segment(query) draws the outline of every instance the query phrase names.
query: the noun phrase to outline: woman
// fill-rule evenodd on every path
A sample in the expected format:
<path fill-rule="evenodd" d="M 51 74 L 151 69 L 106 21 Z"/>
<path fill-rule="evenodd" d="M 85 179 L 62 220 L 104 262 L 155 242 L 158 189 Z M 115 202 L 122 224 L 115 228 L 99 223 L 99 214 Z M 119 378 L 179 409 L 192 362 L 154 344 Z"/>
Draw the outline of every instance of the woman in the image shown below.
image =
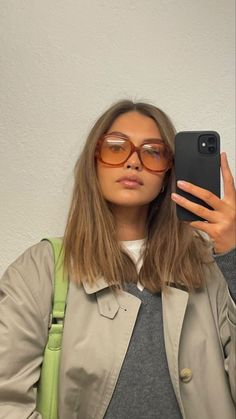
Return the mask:
<path fill-rule="evenodd" d="M 68 295 L 60 371 L 59 408 L 59 419 L 132 419 L 175 418 L 198 419 L 233 419 L 235 415 L 236 387 L 235 383 L 236 299 L 233 259 L 235 255 L 235 190 L 232 176 L 224 152 L 221 158 L 221 167 L 224 183 L 225 197 L 221 199 L 193 185 L 180 183 L 179 188 L 201 198 L 214 209 L 208 210 L 174 194 L 173 150 L 174 128 L 166 113 L 151 105 L 121 100 L 100 117 L 92 129 L 75 169 L 75 187 L 63 241 L 65 250 L 65 266 L 71 278 Z M 38 381 L 44 348 L 46 343 L 52 293 L 53 263 L 52 251 L 49 242 L 42 242 L 29 249 L 8 268 L 0 283 L 0 334 L 1 338 L 0 357 L 0 384 L 1 418 L 41 418 L 35 410 L 35 396 L 34 387 Z M 209 222 L 193 222 L 189 225 L 176 219 L 175 202 L 205 218 Z M 212 245 L 200 234 L 199 230 L 210 235 Z"/>

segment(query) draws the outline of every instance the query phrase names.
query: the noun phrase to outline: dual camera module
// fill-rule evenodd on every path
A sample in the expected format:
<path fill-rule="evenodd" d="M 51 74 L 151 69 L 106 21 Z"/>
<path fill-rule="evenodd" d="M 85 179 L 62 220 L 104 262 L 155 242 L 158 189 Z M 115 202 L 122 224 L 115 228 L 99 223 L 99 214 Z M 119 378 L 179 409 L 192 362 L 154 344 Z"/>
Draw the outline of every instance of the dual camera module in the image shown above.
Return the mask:
<path fill-rule="evenodd" d="M 198 141 L 199 152 L 203 154 L 215 154 L 217 151 L 217 139 L 215 135 L 211 134 L 205 134 L 199 136 Z"/>

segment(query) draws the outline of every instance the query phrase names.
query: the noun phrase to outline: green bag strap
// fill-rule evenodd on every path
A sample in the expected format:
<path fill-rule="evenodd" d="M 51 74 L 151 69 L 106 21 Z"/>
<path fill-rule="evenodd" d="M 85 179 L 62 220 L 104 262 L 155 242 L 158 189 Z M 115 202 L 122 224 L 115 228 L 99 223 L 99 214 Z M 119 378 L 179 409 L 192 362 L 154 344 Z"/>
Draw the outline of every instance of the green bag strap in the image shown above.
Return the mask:
<path fill-rule="evenodd" d="M 62 244 L 62 239 L 58 238 L 45 238 L 41 240 L 45 240 L 51 243 L 53 249 L 55 266 L 54 279 L 54 293 L 52 309 L 51 318 L 51 322 L 53 322 L 53 319 L 59 319 L 63 320 L 65 315 L 66 301 L 67 294 L 68 290 L 68 283 L 69 285 L 68 276 L 64 269 L 64 252 Z"/>
<path fill-rule="evenodd" d="M 67 293 L 69 281 L 68 276 L 64 269 L 64 250 L 62 244 L 62 240 L 58 238 L 45 238 L 43 239 L 51 243 L 54 255 L 54 289 L 52 307 L 50 318 L 47 344 L 45 348 L 39 383 L 37 389 L 37 410 L 44 419 L 54 419 L 58 418 L 58 386 L 59 380 L 60 358 L 62 346 L 62 342 Z"/>

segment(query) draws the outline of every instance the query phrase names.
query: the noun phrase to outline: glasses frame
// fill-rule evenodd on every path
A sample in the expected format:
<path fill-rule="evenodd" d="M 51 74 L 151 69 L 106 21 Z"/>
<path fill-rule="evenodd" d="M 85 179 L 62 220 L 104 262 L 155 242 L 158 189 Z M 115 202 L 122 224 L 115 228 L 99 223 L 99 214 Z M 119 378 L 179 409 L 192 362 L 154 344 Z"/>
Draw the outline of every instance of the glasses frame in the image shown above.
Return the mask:
<path fill-rule="evenodd" d="M 107 166 L 112 167 L 122 167 L 124 164 L 130 157 L 134 152 L 137 152 L 140 161 L 143 167 L 148 171 L 152 173 L 163 173 L 168 171 L 173 165 L 173 155 L 164 142 L 165 141 L 159 140 L 155 140 L 152 142 L 148 141 L 144 141 L 141 146 L 137 147 L 133 143 L 130 139 L 117 134 L 104 134 L 98 142 L 96 149 L 95 156 L 98 160 Z M 107 137 L 117 137 L 124 140 L 129 142 L 131 146 L 131 148 L 130 152 L 128 156 L 122 163 L 114 164 L 108 163 L 104 161 L 103 160 L 101 156 L 101 148 L 104 141 Z M 142 160 L 140 150 L 144 144 L 163 144 L 166 149 L 168 153 L 169 157 L 167 161 L 167 166 L 165 169 L 159 170 L 153 170 L 146 167 Z"/>

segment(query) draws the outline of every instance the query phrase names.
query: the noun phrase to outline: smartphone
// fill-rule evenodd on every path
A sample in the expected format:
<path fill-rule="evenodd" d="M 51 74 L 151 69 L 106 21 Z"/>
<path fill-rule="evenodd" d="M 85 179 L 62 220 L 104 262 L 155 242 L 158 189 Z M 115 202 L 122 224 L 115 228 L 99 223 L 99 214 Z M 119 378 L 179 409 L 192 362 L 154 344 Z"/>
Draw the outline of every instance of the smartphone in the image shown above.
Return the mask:
<path fill-rule="evenodd" d="M 175 139 L 175 167 L 176 181 L 181 180 L 187 181 L 212 192 L 220 198 L 220 137 L 218 133 L 214 131 L 184 131 L 176 134 Z M 180 220 L 187 221 L 204 220 L 198 216 L 178 205 L 176 205 L 177 215 Z M 211 209 L 204 201 L 192 195 L 181 190 L 176 186 L 176 192 L 186 198 L 194 202 Z"/>

